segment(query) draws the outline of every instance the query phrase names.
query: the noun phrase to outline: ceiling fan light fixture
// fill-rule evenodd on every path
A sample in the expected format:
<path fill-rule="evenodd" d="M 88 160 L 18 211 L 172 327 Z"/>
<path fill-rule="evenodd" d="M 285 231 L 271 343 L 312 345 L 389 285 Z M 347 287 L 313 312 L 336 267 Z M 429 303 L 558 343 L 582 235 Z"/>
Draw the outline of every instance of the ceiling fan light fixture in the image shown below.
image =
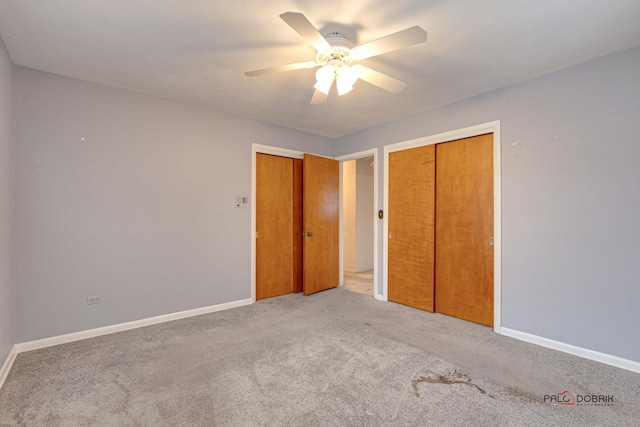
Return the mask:
<path fill-rule="evenodd" d="M 358 74 L 357 69 L 350 67 L 346 65 L 342 65 L 339 69 L 337 73 L 336 81 L 337 85 L 338 95 L 343 95 L 350 92 L 353 88 L 353 85 L 357 82 L 358 78 Z"/>
<path fill-rule="evenodd" d="M 345 65 L 340 68 L 338 73 L 340 78 L 344 79 L 346 81 L 351 85 L 355 84 L 359 77 L 359 67 L 357 66 L 350 67 L 350 66 Z"/>
<path fill-rule="evenodd" d="M 350 92 L 353 90 L 353 86 L 346 83 L 344 79 L 337 78 L 337 91 L 339 96 L 341 96 Z"/>
<path fill-rule="evenodd" d="M 327 65 L 320 68 L 316 73 L 316 77 L 317 81 L 314 88 L 323 93 L 328 94 L 331 87 L 336 76 L 336 71 L 334 67 L 330 65 Z"/>

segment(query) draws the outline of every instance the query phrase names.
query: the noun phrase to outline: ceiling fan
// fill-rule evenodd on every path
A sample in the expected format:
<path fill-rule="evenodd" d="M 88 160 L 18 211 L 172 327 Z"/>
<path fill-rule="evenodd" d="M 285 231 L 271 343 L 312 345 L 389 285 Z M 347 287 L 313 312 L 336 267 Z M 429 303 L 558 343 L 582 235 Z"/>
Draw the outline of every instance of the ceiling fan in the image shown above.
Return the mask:
<path fill-rule="evenodd" d="M 251 77 L 280 72 L 319 67 L 316 73 L 315 91 L 310 103 L 315 104 L 325 103 L 330 90 L 335 80 L 338 95 L 343 95 L 351 91 L 355 83 L 360 79 L 392 93 L 398 93 L 406 87 L 405 83 L 360 64 L 353 64 L 354 61 L 361 60 L 413 45 L 426 42 L 428 33 L 417 25 L 367 43 L 354 47 L 352 42 L 345 38 L 341 33 L 333 32 L 324 37 L 319 32 L 302 13 L 292 12 L 286 12 L 279 16 L 316 50 L 315 61 L 307 61 L 248 71 L 244 74 Z"/>

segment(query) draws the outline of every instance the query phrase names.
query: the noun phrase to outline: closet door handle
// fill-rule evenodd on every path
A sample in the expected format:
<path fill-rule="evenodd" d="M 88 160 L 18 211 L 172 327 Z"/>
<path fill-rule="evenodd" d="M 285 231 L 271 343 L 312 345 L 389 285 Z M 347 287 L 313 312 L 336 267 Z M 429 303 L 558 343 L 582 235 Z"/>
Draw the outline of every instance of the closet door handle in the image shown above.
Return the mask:
<path fill-rule="evenodd" d="M 307 231 L 306 236 L 311 237 L 313 236 L 313 233 L 312 232 L 308 232 Z"/>

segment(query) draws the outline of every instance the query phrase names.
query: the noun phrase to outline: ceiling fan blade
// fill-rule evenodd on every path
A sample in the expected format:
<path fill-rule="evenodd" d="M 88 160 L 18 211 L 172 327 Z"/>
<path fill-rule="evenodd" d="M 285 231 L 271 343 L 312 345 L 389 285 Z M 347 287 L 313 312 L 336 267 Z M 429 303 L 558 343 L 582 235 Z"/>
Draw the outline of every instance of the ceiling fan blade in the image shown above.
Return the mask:
<path fill-rule="evenodd" d="M 363 80 L 392 93 L 397 93 L 402 91 L 406 87 L 406 83 L 393 78 L 387 75 L 361 65 L 356 65 L 359 79 Z"/>
<path fill-rule="evenodd" d="M 357 59 L 363 59 L 375 56 L 395 50 L 424 42 L 427 40 L 427 32 L 418 26 L 414 26 L 356 47 L 351 50 L 351 54 Z"/>
<path fill-rule="evenodd" d="M 254 70 L 248 71 L 245 72 L 245 75 L 251 77 L 280 72 L 290 71 L 299 69 L 312 68 L 318 65 L 315 61 L 307 61 L 306 62 L 302 62 L 272 67 Z"/>
<path fill-rule="evenodd" d="M 302 13 L 292 12 L 285 12 L 279 16 L 306 41 L 317 51 L 328 50 L 332 47 L 311 23 Z"/>
<path fill-rule="evenodd" d="M 316 89 L 311 100 L 311 104 L 319 104 L 326 103 L 328 95 Z"/>

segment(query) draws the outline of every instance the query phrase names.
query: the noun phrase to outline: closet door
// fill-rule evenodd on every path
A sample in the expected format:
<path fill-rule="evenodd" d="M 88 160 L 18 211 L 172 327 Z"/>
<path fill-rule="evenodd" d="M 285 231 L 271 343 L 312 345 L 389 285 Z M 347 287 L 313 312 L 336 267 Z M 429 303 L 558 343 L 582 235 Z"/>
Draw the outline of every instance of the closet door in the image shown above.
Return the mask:
<path fill-rule="evenodd" d="M 302 234 L 303 230 L 303 159 L 292 159 L 293 163 L 293 292 L 298 293 L 303 291 L 303 238 Z"/>
<path fill-rule="evenodd" d="M 494 275 L 493 266 L 494 248 L 491 240 L 493 236 L 493 134 L 488 134 L 440 144 L 436 145 L 436 219 L 435 242 L 436 251 L 435 278 L 436 285 L 435 296 L 435 308 L 437 312 L 489 326 L 493 326 L 493 287 Z"/>
<path fill-rule="evenodd" d="M 256 300 L 286 294 L 293 292 L 294 280 L 294 238 L 293 233 L 294 227 L 293 170 L 293 159 L 265 154 L 256 154 Z"/>
<path fill-rule="evenodd" d="M 389 153 L 388 256 L 388 300 L 433 312 L 434 310 L 434 211 L 435 189 L 435 145 L 430 145 Z"/>

